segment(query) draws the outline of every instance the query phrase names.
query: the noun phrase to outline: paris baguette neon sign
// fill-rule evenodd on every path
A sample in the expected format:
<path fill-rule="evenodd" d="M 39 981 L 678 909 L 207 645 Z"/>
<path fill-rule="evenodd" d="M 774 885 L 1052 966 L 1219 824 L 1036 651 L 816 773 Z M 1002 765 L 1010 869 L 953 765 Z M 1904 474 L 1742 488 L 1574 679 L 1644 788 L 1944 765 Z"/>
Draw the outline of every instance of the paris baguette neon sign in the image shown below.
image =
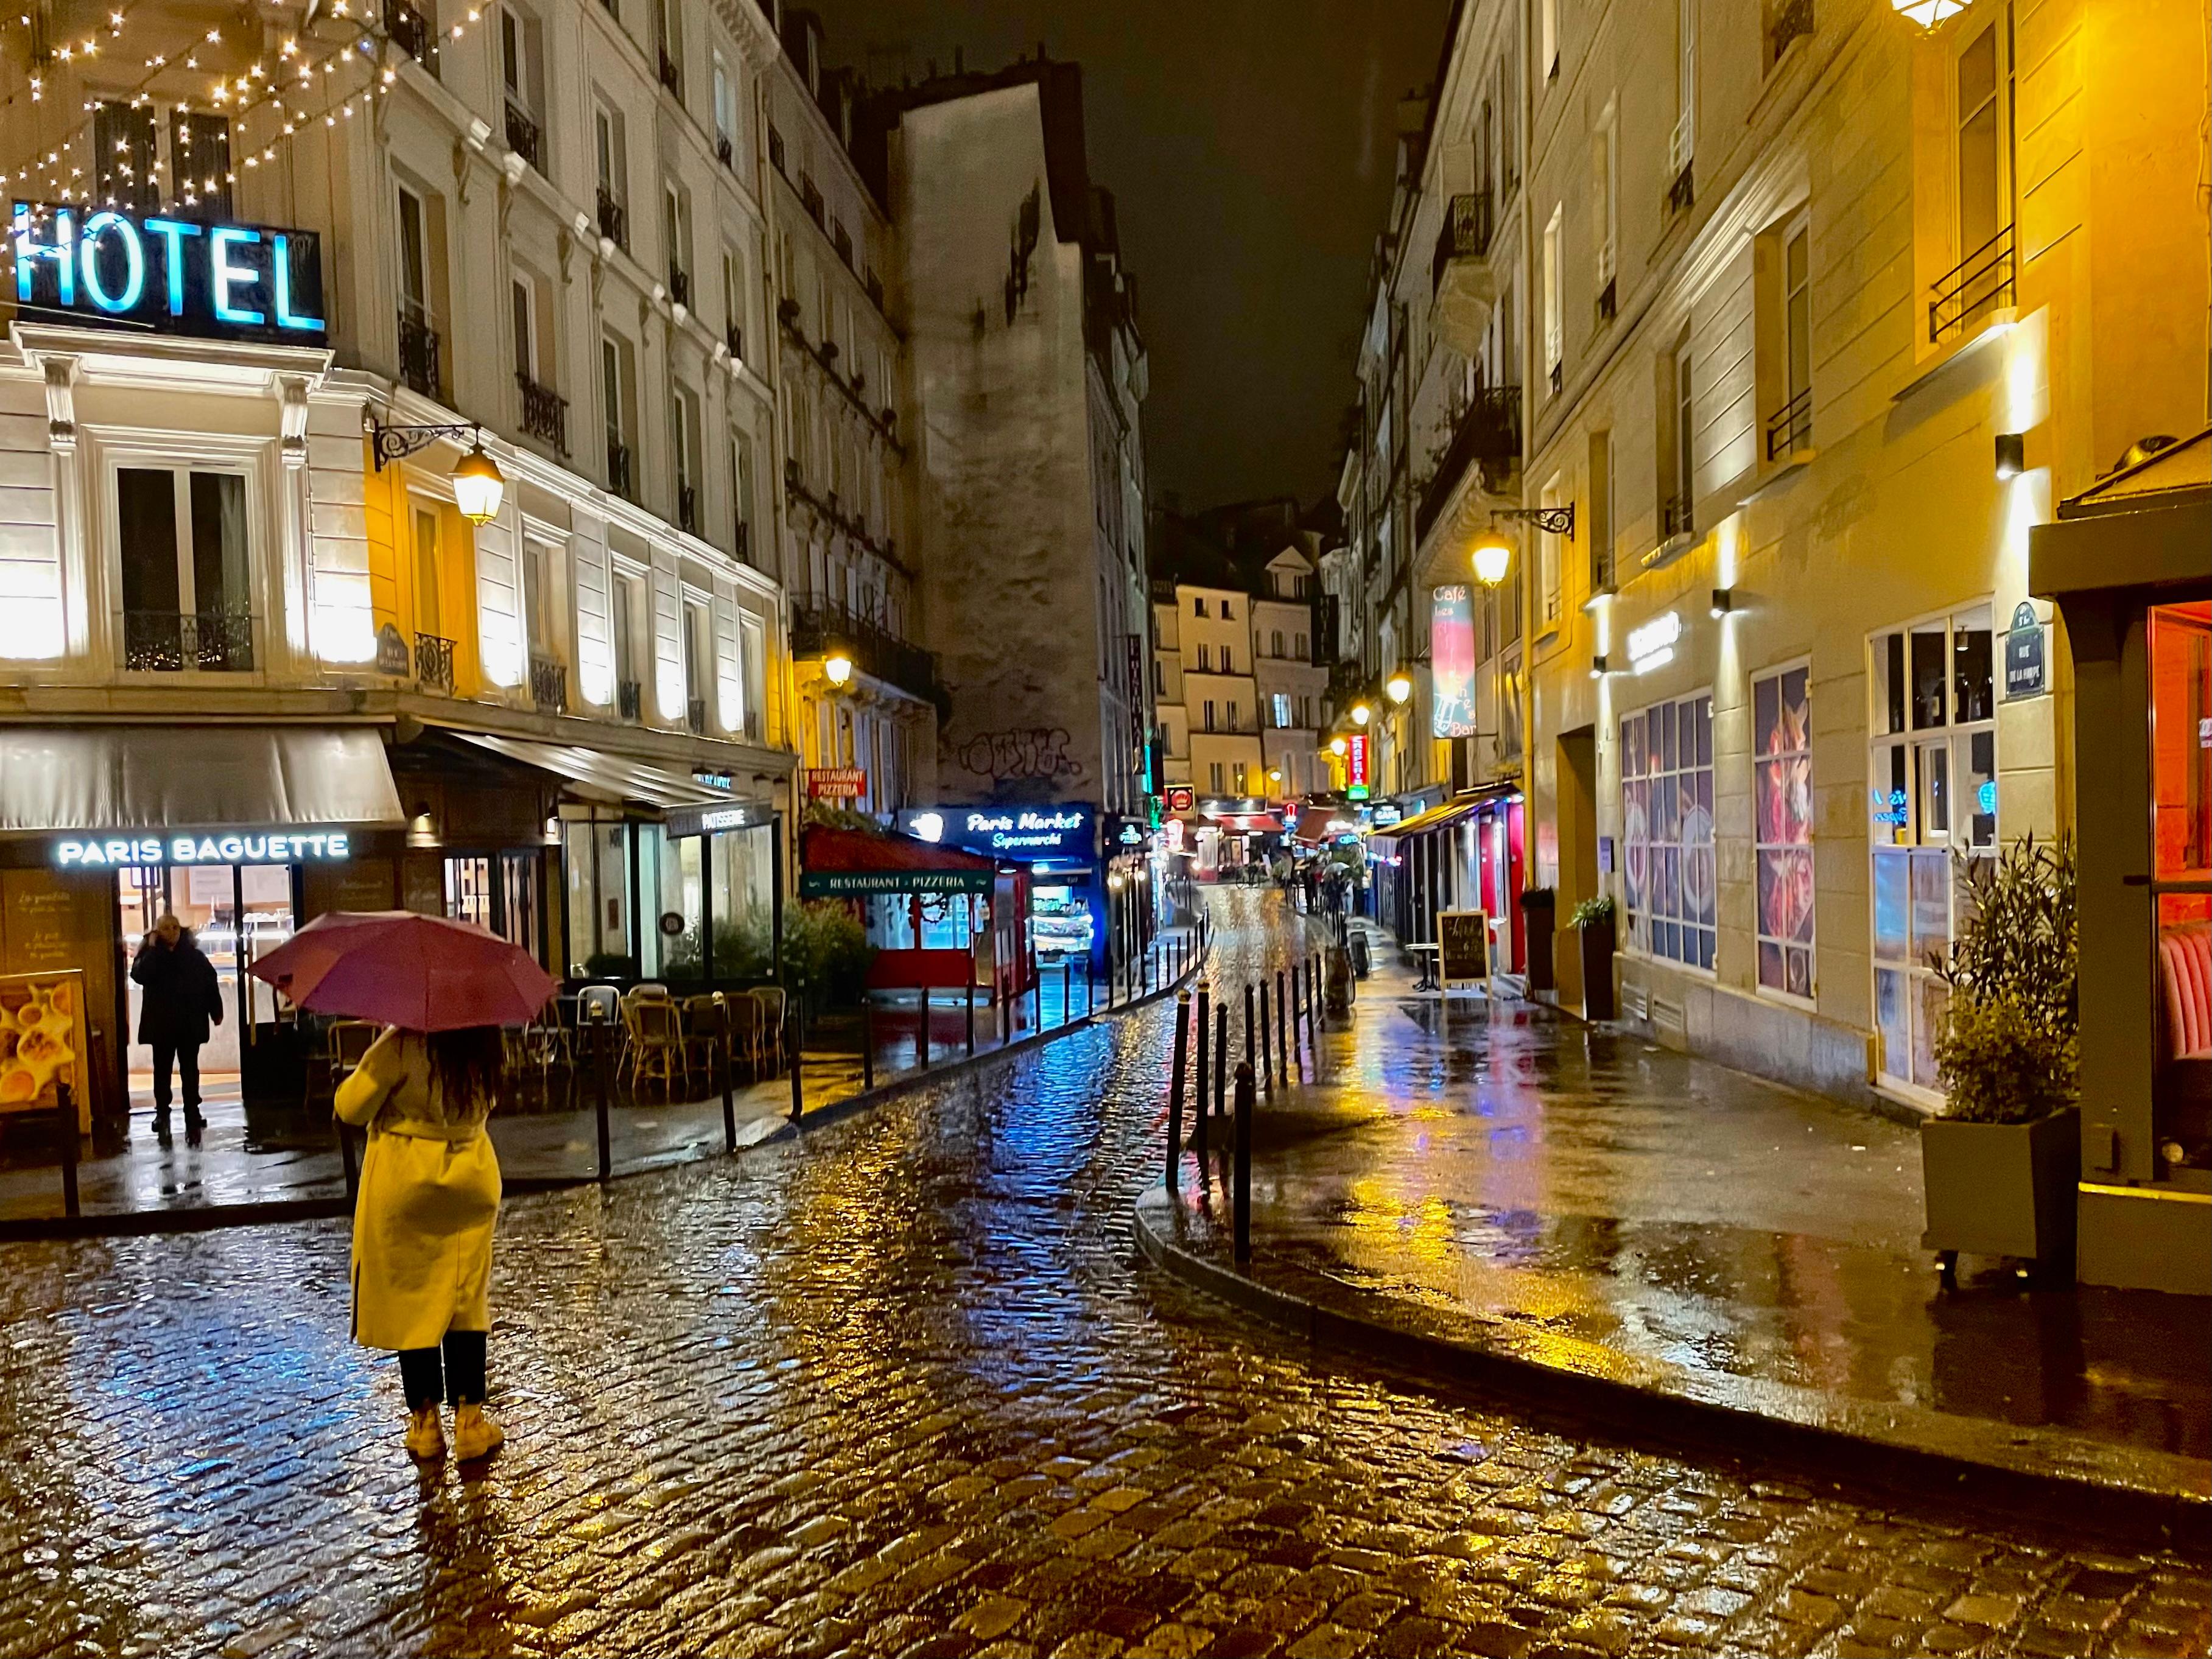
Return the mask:
<path fill-rule="evenodd" d="M 270 830 L 216 831 L 212 833 L 94 838 L 87 836 L 58 838 L 52 844 L 53 862 L 64 868 L 161 865 L 264 863 L 345 860 L 350 857 L 349 831 Z"/>
<path fill-rule="evenodd" d="M 313 232 L 98 210 L 85 217 L 70 207 L 40 208 L 20 201 L 14 204 L 11 231 L 15 300 L 24 307 L 71 313 L 88 320 L 131 323 L 162 331 L 267 337 L 307 345 L 325 343 L 319 239 Z"/>

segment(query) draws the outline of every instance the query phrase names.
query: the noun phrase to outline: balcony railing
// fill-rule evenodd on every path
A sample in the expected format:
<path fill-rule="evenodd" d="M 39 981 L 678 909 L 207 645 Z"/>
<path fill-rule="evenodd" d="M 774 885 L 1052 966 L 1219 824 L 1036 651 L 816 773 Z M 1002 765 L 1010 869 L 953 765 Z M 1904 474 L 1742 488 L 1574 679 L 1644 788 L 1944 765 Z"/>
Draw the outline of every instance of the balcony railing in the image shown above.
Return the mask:
<path fill-rule="evenodd" d="M 1459 193 L 1449 198 L 1432 258 L 1431 290 L 1440 284 L 1448 264 L 1455 258 L 1483 257 L 1486 252 L 1493 234 L 1492 199 L 1490 191 Z"/>
<path fill-rule="evenodd" d="M 397 319 L 400 375 L 404 383 L 422 396 L 434 398 L 440 395 L 440 336 L 423 316 L 403 310 Z"/>
<path fill-rule="evenodd" d="M 2014 304 L 2015 291 L 2015 257 L 2014 227 L 2008 224 L 1934 284 L 1929 307 L 1930 342 L 1938 343 L 1996 308 Z"/>
<path fill-rule="evenodd" d="M 509 149 L 522 156 L 531 167 L 542 173 L 540 129 L 529 115 L 511 100 L 505 105 L 506 136 Z"/>
<path fill-rule="evenodd" d="M 439 635 L 418 632 L 415 636 L 415 665 L 416 679 L 424 689 L 436 690 L 450 695 L 454 690 L 453 669 L 454 641 Z"/>
<path fill-rule="evenodd" d="M 659 49 L 658 64 L 659 82 L 680 100 L 682 96 L 682 87 L 680 70 L 665 46 Z"/>
<path fill-rule="evenodd" d="M 1767 35 L 1770 65 L 1779 61 L 1790 44 L 1798 38 L 1812 36 L 1814 28 L 1814 0 L 1783 0 L 1771 22 Z"/>
<path fill-rule="evenodd" d="M 401 50 L 434 76 L 437 73 L 437 44 L 434 32 L 422 14 L 404 0 L 384 0 L 383 18 L 386 33 Z"/>
<path fill-rule="evenodd" d="M 630 448 L 615 434 L 609 434 L 606 443 L 608 489 L 624 500 L 635 501 L 635 498 Z"/>
<path fill-rule="evenodd" d="M 686 704 L 686 722 L 689 730 L 695 735 L 704 736 L 708 732 L 708 705 L 705 698 L 693 697 Z"/>
<path fill-rule="evenodd" d="M 668 281 L 671 297 L 675 304 L 689 307 L 690 301 L 690 280 L 688 271 L 680 265 L 671 262 L 668 271 Z"/>
<path fill-rule="evenodd" d="M 926 701 L 938 701 L 942 694 L 934 655 L 833 602 L 810 603 L 794 603 L 792 613 L 792 650 L 794 657 L 819 657 L 833 646 L 848 652 L 860 671 Z"/>
<path fill-rule="evenodd" d="M 769 158 L 773 167 L 781 173 L 787 171 L 785 143 L 781 132 L 771 124 L 769 129 Z"/>
<path fill-rule="evenodd" d="M 741 363 L 744 361 L 744 334 L 742 327 L 735 323 L 730 323 L 726 325 L 726 344 L 732 358 Z"/>
<path fill-rule="evenodd" d="M 642 719 L 642 684 L 637 679 L 622 679 L 617 684 L 617 706 L 618 717 L 624 721 L 637 722 Z"/>
<path fill-rule="evenodd" d="M 132 672 L 252 672 L 254 663 L 251 612 L 245 606 L 186 613 L 151 611 L 127 611 L 123 613 L 125 667 Z"/>
<path fill-rule="evenodd" d="M 819 228 L 824 223 L 824 202 L 823 194 L 811 175 L 802 175 L 801 193 L 803 208 Z"/>
<path fill-rule="evenodd" d="M 530 661 L 530 686 L 533 703 L 539 712 L 555 714 L 565 712 L 568 705 L 568 672 L 565 664 L 543 655 L 532 653 Z"/>
<path fill-rule="evenodd" d="M 601 235 L 626 250 L 628 246 L 626 210 L 608 191 L 602 185 L 596 192 L 597 219 Z"/>
<path fill-rule="evenodd" d="M 1667 195 L 1667 202 L 1669 213 L 1677 215 L 1689 210 L 1694 204 L 1693 161 L 1686 161 L 1670 185 Z"/>
<path fill-rule="evenodd" d="M 1666 499 L 1662 507 L 1662 538 L 1670 540 L 1678 536 L 1687 536 L 1694 533 L 1694 511 L 1692 500 L 1687 495 L 1675 495 Z"/>
<path fill-rule="evenodd" d="M 718 134 L 715 149 L 717 161 L 726 167 L 733 167 L 733 159 L 734 149 L 732 138 L 727 134 Z"/>
<path fill-rule="evenodd" d="M 750 564 L 751 561 L 750 541 L 750 524 L 741 519 L 735 523 L 733 542 L 734 556 L 742 562 Z"/>
<path fill-rule="evenodd" d="M 1480 466 L 1486 487 L 1495 487 L 1511 471 L 1521 455 L 1521 387 L 1516 386 L 1480 388 L 1455 424 L 1451 441 L 1422 492 L 1417 515 L 1417 538 L 1425 537 L 1471 466 Z"/>
<path fill-rule="evenodd" d="M 1766 458 L 1771 463 L 1811 447 L 1810 387 L 1807 387 L 1790 398 L 1765 424 Z"/>
<path fill-rule="evenodd" d="M 526 434 L 548 443 L 564 457 L 568 453 L 565 433 L 566 400 L 547 387 L 534 381 L 527 374 L 519 371 L 516 375 L 521 395 L 523 428 Z"/>
<path fill-rule="evenodd" d="M 696 486 L 679 480 L 677 490 L 677 517 L 679 528 L 688 533 L 697 534 L 699 522 L 697 490 Z"/>
<path fill-rule="evenodd" d="M 1608 277 L 1599 293 L 1596 301 L 1597 314 L 1601 322 L 1613 320 L 1617 313 L 1617 278 Z"/>

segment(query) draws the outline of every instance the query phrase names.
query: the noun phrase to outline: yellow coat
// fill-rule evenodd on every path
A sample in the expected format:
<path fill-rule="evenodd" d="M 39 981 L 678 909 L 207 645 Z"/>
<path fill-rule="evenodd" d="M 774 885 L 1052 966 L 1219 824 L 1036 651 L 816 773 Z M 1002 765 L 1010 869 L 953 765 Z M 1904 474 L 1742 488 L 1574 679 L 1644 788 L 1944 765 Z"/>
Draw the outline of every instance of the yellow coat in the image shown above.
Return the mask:
<path fill-rule="evenodd" d="M 337 1091 L 334 1109 L 342 1121 L 370 1129 L 355 1215 L 351 1257 L 354 1338 L 366 1347 L 398 1350 L 437 1346 L 448 1329 L 489 1330 L 488 1284 L 492 1237 L 502 1190 L 497 1158 L 483 1125 L 490 1102 L 447 1103 L 433 1084 L 422 1036 L 393 1028 L 380 1036 Z"/>

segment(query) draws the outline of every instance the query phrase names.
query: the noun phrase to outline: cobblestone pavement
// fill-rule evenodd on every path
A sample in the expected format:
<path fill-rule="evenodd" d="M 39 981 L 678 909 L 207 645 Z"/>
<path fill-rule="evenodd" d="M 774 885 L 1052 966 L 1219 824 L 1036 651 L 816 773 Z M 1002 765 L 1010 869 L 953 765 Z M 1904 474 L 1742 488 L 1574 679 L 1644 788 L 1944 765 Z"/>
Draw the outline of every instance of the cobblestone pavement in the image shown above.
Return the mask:
<path fill-rule="evenodd" d="M 9 1651 L 1402 1654 L 1416 1652 L 2203 1653 L 2212 1626 L 2204 1566 L 2164 1555 L 2095 1554 L 2077 1538 L 1811 1492 L 1784 1473 L 1597 1441 L 1513 1407 L 1311 1354 L 1147 1273 L 1133 1255 L 1127 1204 L 1152 1170 L 1166 1019 L 1157 1012 L 1071 1038 L 1010 1068 L 732 1159 L 509 1205 L 501 1222 L 495 1291 L 495 1404 L 514 1437 L 483 1474 L 416 1473 L 399 1446 L 397 1376 L 347 1342 L 344 1230 L 337 1224 L 1 1249 L 0 1644 Z M 1249 924 L 1273 899 L 1242 892 L 1215 901 Z"/>

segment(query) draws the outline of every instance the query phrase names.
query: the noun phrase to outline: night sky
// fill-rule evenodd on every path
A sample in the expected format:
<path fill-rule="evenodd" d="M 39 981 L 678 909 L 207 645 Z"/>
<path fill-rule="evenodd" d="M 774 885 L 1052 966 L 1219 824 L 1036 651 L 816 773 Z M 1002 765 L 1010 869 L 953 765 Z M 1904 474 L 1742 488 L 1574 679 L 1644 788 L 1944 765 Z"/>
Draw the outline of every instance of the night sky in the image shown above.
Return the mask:
<path fill-rule="evenodd" d="M 1124 258 L 1139 282 L 1139 320 L 1150 356 L 1151 390 L 1145 416 L 1152 495 L 1172 490 L 1186 508 L 1289 493 L 1306 502 L 1334 489 L 1340 416 L 1356 392 L 1351 377 L 1370 251 L 1389 204 L 1398 97 L 1431 78 L 1441 48 L 1449 0 L 821 0 L 829 62 L 859 68 L 876 84 L 951 69 L 956 46 L 971 70 L 991 70 L 1037 50 L 1082 64 L 1091 177 L 1116 195 Z"/>

